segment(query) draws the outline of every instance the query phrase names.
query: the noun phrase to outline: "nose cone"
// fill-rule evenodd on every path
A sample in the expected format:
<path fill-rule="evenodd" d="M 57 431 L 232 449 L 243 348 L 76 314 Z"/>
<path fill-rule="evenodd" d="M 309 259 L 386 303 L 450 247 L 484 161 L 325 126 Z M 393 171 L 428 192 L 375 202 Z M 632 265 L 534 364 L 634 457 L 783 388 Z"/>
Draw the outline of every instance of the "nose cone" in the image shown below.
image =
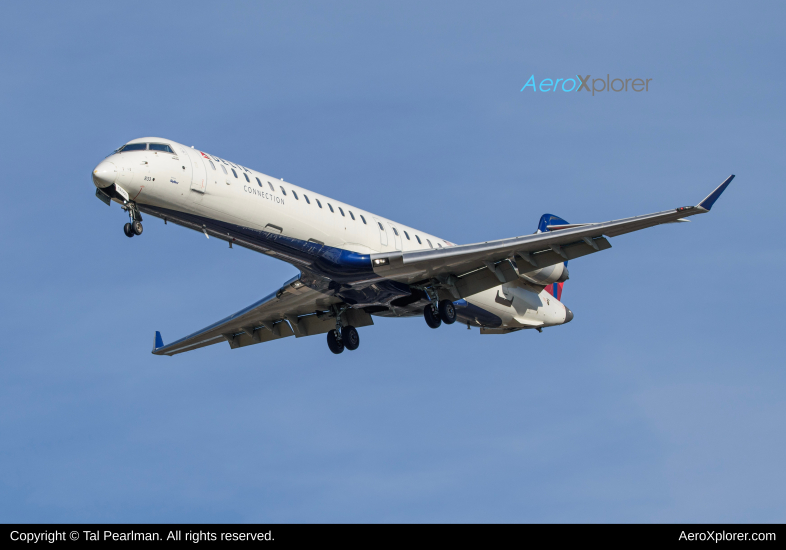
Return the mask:
<path fill-rule="evenodd" d="M 565 309 L 566 311 L 566 315 L 564 323 L 568 323 L 569 322 L 574 318 L 574 314 L 573 313 L 570 309 L 566 307 Z"/>
<path fill-rule="evenodd" d="M 94 170 L 92 176 L 95 185 L 100 188 L 105 188 L 110 186 L 115 183 L 117 176 L 117 168 L 114 163 L 107 161 L 102 161 Z"/>

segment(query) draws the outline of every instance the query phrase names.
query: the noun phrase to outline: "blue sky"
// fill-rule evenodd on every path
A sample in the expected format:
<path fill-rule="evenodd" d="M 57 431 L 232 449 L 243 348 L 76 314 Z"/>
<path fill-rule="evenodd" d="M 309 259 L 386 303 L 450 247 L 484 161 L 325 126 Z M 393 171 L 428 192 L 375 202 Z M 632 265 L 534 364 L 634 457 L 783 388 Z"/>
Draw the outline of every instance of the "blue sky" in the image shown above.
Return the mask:
<path fill-rule="evenodd" d="M 782 346 L 785 259 L 780 224 L 784 207 L 784 8 L 780 3 L 668 2 L 636 7 L 626 3 L 274 3 L 26 3 L 6 6 L 0 47 L 3 170 L 0 319 L 0 521 L 203 522 L 782 522 L 786 517 L 786 391 Z M 738 177 L 707 216 L 612 239 L 613 250 L 574 261 L 562 300 L 576 313 L 573 322 L 557 329 L 484 337 L 457 325 L 433 332 L 421 319 L 385 320 L 361 331 L 361 350 L 333 357 L 321 336 L 232 350 L 222 344 L 169 359 L 150 355 L 155 329 L 169 342 L 267 295 L 297 271 L 287 264 L 151 219 L 142 237 L 129 240 L 121 232 L 125 214 L 96 200 L 89 172 L 106 154 L 130 139 L 150 135 L 176 140 L 462 244 L 532 232 L 544 211 L 574 222 L 601 221 L 696 203 L 732 172 Z M 648 93 L 521 93 L 528 78 L 564 78 L 575 73 L 652 79 Z"/>

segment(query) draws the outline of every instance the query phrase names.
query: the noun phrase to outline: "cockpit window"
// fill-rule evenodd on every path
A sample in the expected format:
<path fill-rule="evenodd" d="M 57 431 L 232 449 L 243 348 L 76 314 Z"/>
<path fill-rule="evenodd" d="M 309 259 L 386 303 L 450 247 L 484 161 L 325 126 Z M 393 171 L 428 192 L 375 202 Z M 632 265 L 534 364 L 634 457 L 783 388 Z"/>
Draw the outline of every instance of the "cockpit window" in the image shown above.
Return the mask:
<path fill-rule="evenodd" d="M 174 153 L 170 146 L 166 144 L 150 143 L 149 146 L 149 150 L 166 152 L 169 153 Z"/>
<path fill-rule="evenodd" d="M 122 147 L 118 152 L 139 151 L 147 149 L 147 143 L 134 143 L 132 144 L 128 144 Z"/>

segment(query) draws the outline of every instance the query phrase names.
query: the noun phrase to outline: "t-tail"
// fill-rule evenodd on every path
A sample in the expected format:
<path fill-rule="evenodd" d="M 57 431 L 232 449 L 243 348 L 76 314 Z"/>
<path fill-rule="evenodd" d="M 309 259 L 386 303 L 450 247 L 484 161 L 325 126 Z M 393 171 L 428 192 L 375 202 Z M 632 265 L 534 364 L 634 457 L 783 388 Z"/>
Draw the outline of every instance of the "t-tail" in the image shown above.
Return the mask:
<path fill-rule="evenodd" d="M 536 233 L 540 233 L 549 232 L 556 229 L 566 229 L 572 226 L 565 220 L 553 214 L 545 214 L 541 216 Z M 546 292 L 547 292 L 556 298 L 561 301 L 564 283 L 565 282 L 554 282 L 545 287 Z M 563 263 L 566 269 L 569 261 L 562 262 Z"/>

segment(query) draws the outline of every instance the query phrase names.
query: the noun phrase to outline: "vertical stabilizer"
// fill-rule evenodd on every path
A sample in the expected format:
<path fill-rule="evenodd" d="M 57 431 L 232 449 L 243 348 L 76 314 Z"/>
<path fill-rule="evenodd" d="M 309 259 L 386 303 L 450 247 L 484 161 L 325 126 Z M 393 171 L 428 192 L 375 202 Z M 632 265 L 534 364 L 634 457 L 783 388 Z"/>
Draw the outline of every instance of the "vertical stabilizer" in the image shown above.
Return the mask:
<path fill-rule="evenodd" d="M 549 226 L 554 226 L 571 225 L 567 221 L 553 214 L 545 214 L 541 216 L 536 233 L 550 232 Z M 552 283 L 545 287 L 545 290 L 550 294 L 559 300 L 561 300 L 564 282 L 560 282 L 556 283 Z M 563 264 L 567 267 L 568 263 L 566 260 Z"/>

